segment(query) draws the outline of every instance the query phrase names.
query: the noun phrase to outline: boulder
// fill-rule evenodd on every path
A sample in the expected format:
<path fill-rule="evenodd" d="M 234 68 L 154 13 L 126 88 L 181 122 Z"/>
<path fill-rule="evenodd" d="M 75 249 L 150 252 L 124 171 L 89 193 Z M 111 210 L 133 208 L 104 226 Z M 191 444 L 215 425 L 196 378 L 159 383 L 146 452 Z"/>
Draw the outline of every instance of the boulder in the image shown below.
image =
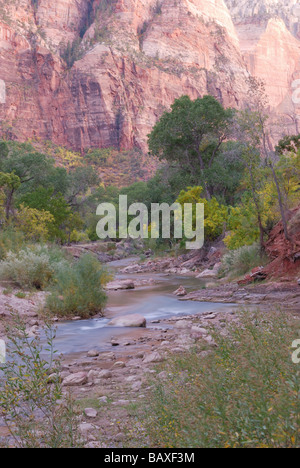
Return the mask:
<path fill-rule="evenodd" d="M 87 383 L 88 379 L 87 373 L 83 372 L 79 372 L 79 373 L 72 374 L 67 377 L 63 380 L 63 386 L 70 386 L 68 387 L 75 386 L 79 386 L 83 385 Z"/>
<path fill-rule="evenodd" d="M 99 378 L 102 379 L 108 379 L 112 378 L 112 373 L 108 370 L 101 370 L 103 371 L 99 372 Z"/>
<path fill-rule="evenodd" d="M 182 286 L 181 286 L 174 292 L 174 296 L 175 295 L 179 297 L 182 297 L 187 295 L 187 293 L 186 289 Z"/>
<path fill-rule="evenodd" d="M 219 273 L 215 270 L 211 270 L 207 269 L 202 272 L 196 277 L 197 279 L 210 278 L 216 278 L 218 274 Z"/>
<path fill-rule="evenodd" d="M 192 328 L 193 324 L 191 321 L 179 320 L 181 321 L 177 321 L 174 325 L 174 328 L 181 329 L 187 329 Z"/>
<path fill-rule="evenodd" d="M 164 359 L 159 353 L 155 352 L 146 356 L 144 360 L 143 361 L 144 364 L 155 363 L 162 362 Z"/>
<path fill-rule="evenodd" d="M 126 290 L 135 289 L 135 285 L 133 281 L 131 280 L 122 280 L 118 281 L 115 281 L 111 282 L 106 285 L 106 290 L 110 291 L 111 290 Z"/>
<path fill-rule="evenodd" d="M 93 419 L 97 417 L 98 413 L 95 409 L 91 408 L 86 408 L 84 411 L 85 416 L 88 418 L 89 418 Z"/>
<path fill-rule="evenodd" d="M 112 320 L 108 323 L 109 326 L 122 327 L 146 327 L 146 318 L 139 314 L 132 314 L 130 315 L 126 315 L 117 317 Z"/>

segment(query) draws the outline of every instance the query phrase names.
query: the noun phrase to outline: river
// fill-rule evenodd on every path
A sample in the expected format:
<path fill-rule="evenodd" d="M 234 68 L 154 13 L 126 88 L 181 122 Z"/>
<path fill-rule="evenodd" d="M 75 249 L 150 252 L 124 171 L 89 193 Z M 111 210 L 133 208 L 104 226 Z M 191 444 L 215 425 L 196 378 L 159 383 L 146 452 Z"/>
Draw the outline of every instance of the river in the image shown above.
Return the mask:
<path fill-rule="evenodd" d="M 68 321 L 59 324 L 57 328 L 57 337 L 55 341 L 55 347 L 59 353 L 68 354 L 87 351 L 94 348 L 100 351 L 111 350 L 111 339 L 129 336 L 134 333 L 134 329 L 110 327 L 108 323 L 113 317 L 137 313 L 143 315 L 147 320 L 147 327 L 166 327 L 166 324 L 153 324 L 152 321 L 166 319 L 176 316 L 185 316 L 214 311 L 225 307 L 224 304 L 214 303 L 204 303 L 188 301 L 180 301 L 173 293 L 181 284 L 189 292 L 205 287 L 205 282 L 190 276 L 185 277 L 176 275 L 156 274 L 121 274 L 119 270 L 137 259 L 127 259 L 122 261 L 113 262 L 108 265 L 114 271 L 116 279 L 132 279 L 145 280 L 154 279 L 155 283 L 142 286 L 132 290 L 109 292 L 107 305 L 104 318 L 98 318 L 80 321 Z M 226 307 L 232 307 L 229 303 Z"/>

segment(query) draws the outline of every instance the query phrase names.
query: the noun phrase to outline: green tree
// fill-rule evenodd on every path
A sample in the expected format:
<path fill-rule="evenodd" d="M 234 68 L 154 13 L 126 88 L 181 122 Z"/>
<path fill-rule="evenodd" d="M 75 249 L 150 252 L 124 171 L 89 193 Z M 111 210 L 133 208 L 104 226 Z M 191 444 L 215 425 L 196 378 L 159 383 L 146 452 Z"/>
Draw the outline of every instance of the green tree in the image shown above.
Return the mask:
<path fill-rule="evenodd" d="M 212 96 L 205 96 L 201 99 L 197 98 L 194 102 L 187 96 L 183 96 L 174 102 L 170 112 L 165 112 L 159 121 L 154 127 L 149 137 L 149 148 L 151 154 L 159 157 L 160 159 L 175 163 L 190 173 L 205 189 L 206 197 L 211 199 L 212 193 L 207 172 L 212 166 L 223 144 L 228 138 L 230 134 L 230 124 L 233 114 L 233 110 L 229 109 L 225 110 L 219 102 Z"/>
<path fill-rule="evenodd" d="M 6 220 L 10 219 L 9 218 L 12 206 L 13 197 L 16 190 L 20 187 L 21 183 L 20 179 L 14 172 L 12 173 L 6 173 L 0 172 L 0 188 L 4 190 L 5 196 L 5 212 Z"/>

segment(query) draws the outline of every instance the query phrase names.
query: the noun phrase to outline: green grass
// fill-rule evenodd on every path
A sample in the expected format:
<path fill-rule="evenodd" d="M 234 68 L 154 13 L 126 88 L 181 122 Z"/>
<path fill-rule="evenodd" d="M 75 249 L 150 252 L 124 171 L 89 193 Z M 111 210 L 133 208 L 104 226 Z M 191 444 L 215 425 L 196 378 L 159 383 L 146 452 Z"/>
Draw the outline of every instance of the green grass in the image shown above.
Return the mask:
<path fill-rule="evenodd" d="M 151 447 L 165 447 L 246 448 L 300 447 L 299 423 L 300 419 L 300 383 L 299 366 L 293 363 L 291 346 L 296 334 L 295 326 L 282 314 L 273 311 L 267 314 L 245 311 L 240 313 L 238 324 L 230 326 L 230 339 L 215 333 L 214 338 L 218 346 L 208 355 L 204 356 L 197 350 L 185 354 L 178 358 L 170 357 L 162 370 L 167 370 L 169 377 L 164 382 L 154 381 L 148 400 L 137 411 L 138 424 L 142 425 Z"/>
<path fill-rule="evenodd" d="M 15 294 L 15 298 L 16 297 L 20 299 L 24 299 L 26 298 L 26 294 L 22 292 L 18 292 Z"/>

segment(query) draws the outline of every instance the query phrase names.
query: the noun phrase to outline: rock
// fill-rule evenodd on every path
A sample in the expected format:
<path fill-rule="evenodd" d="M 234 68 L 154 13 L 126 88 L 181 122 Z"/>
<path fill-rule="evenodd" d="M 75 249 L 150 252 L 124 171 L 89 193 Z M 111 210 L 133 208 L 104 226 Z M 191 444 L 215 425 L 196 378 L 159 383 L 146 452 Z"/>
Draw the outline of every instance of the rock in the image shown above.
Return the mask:
<path fill-rule="evenodd" d="M 126 367 L 126 364 L 125 363 L 121 361 L 118 361 L 114 363 L 113 368 L 119 368 L 121 369 Z"/>
<path fill-rule="evenodd" d="M 178 321 L 174 324 L 174 328 L 181 329 L 188 329 L 192 327 L 193 323 L 189 321 L 181 320 L 182 321 Z"/>
<path fill-rule="evenodd" d="M 102 352 L 100 356 L 99 354 L 99 360 L 104 361 L 109 360 L 107 361 L 113 360 L 117 359 L 116 358 L 115 354 L 112 352 L 104 352 L 103 354 Z"/>
<path fill-rule="evenodd" d="M 60 379 L 61 381 L 61 375 L 57 374 L 58 373 L 54 373 L 50 375 L 49 376 L 47 380 L 48 383 L 51 384 L 58 382 Z"/>
<path fill-rule="evenodd" d="M 216 278 L 218 274 L 218 272 L 214 270 L 211 270 L 207 269 L 203 271 L 203 272 L 196 276 L 197 279 L 212 278 Z"/>
<path fill-rule="evenodd" d="M 89 383 L 93 382 L 99 378 L 99 371 L 94 370 L 90 370 L 88 373 L 88 381 Z"/>
<path fill-rule="evenodd" d="M 154 363 L 158 363 L 164 361 L 164 359 L 159 353 L 155 352 L 146 356 L 143 361 L 144 364 Z"/>
<path fill-rule="evenodd" d="M 108 370 L 103 370 L 99 372 L 99 378 L 102 379 L 109 379 L 113 377 L 112 372 L 111 372 Z"/>
<path fill-rule="evenodd" d="M 89 418 L 93 419 L 97 417 L 98 413 L 95 409 L 91 408 L 86 408 L 84 411 L 85 416 Z"/>
<path fill-rule="evenodd" d="M 36 327 L 37 326 L 38 327 L 39 326 L 39 322 L 36 320 L 31 320 L 29 323 L 30 326 L 32 327 Z"/>
<path fill-rule="evenodd" d="M 126 315 L 118 317 L 115 318 L 108 323 L 109 326 L 122 327 L 146 327 L 146 319 L 142 315 L 136 314 L 132 314 L 130 315 Z"/>
<path fill-rule="evenodd" d="M 187 293 L 186 289 L 182 286 L 181 286 L 174 292 L 174 296 L 175 295 L 179 297 L 182 297 L 187 295 Z"/>
<path fill-rule="evenodd" d="M 193 326 L 192 329 L 192 331 L 198 333 L 202 335 L 207 335 L 208 333 L 206 329 L 201 327 L 195 326 Z"/>
<path fill-rule="evenodd" d="M 109 291 L 112 290 L 126 290 L 135 289 L 135 285 L 133 281 L 131 280 L 119 280 L 121 281 L 116 281 L 108 283 L 105 288 L 105 289 Z"/>
<path fill-rule="evenodd" d="M 98 400 L 100 403 L 107 403 L 108 401 L 108 397 L 106 396 L 101 396 L 103 397 L 99 397 Z"/>
<path fill-rule="evenodd" d="M 77 372 L 79 373 L 71 374 L 63 380 L 63 386 L 70 386 L 68 387 L 76 386 L 80 386 L 86 384 L 88 381 L 87 373 L 83 372 Z"/>
<path fill-rule="evenodd" d="M 98 357 L 100 353 L 96 350 L 90 350 L 87 355 L 89 357 L 93 357 L 91 358 L 95 357 Z"/>
<path fill-rule="evenodd" d="M 84 436 L 85 436 L 90 432 L 99 429 L 97 426 L 89 423 L 81 423 L 79 426 L 79 432 Z"/>
<path fill-rule="evenodd" d="M 29 338 L 33 338 L 37 335 L 39 331 L 39 327 L 38 326 L 34 326 L 28 329 L 26 329 L 26 333 Z"/>

